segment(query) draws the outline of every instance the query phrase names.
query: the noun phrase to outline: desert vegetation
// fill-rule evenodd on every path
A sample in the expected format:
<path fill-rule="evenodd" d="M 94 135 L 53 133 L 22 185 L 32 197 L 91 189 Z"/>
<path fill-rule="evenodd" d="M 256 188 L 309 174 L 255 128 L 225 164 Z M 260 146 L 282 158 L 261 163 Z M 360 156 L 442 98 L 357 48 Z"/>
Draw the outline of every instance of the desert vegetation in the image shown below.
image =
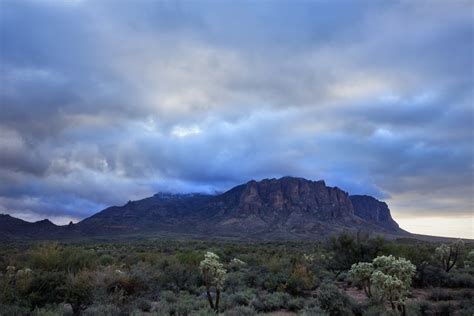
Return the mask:
<path fill-rule="evenodd" d="M 361 234 L 344 233 L 321 242 L 260 242 L 256 243 L 228 241 L 175 241 L 158 239 L 105 241 L 33 242 L 4 242 L 0 247 L 0 315 L 217 315 L 343 315 L 474 315 L 474 244 L 458 242 L 442 244 L 403 239 L 390 241 Z"/>

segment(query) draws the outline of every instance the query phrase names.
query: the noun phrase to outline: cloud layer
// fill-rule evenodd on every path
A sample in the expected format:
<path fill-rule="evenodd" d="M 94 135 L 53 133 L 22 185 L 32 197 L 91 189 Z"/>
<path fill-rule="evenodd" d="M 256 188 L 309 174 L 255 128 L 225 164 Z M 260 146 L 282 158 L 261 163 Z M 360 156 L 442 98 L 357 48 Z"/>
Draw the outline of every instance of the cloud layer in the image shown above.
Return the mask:
<path fill-rule="evenodd" d="M 248 180 L 289 175 L 325 180 L 352 193 L 371 194 L 387 200 L 397 218 L 450 217 L 472 217 L 474 188 L 473 153 L 473 5 L 468 1 L 358 3 L 318 2 L 239 2 L 234 4 L 213 2 L 93 1 L 1 1 L 0 20 L 1 63 L 0 108 L 0 210 L 31 220 L 49 217 L 61 223 L 83 218 L 106 206 L 144 197 L 161 190 L 217 192 Z M 462 232 L 467 238 L 472 228 L 468 221 Z"/>

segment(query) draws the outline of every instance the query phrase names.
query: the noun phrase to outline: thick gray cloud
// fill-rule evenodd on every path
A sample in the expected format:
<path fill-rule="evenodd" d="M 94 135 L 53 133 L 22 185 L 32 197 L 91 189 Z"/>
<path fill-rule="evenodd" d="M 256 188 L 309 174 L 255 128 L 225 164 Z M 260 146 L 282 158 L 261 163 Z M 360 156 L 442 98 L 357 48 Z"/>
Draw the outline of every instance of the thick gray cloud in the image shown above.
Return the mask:
<path fill-rule="evenodd" d="M 106 206 L 144 197 L 160 190 L 218 192 L 250 179 L 291 175 L 325 180 L 350 192 L 370 194 L 387 200 L 398 217 L 446 216 L 472 216 L 473 174 L 473 35 L 472 3 L 464 1 L 358 3 L 334 2 L 240 2 L 236 4 L 211 2 L 89 1 L 5 1 L 0 3 L 1 80 L 0 96 L 0 209 L 30 220 L 48 216 L 60 222 L 80 219 Z"/>

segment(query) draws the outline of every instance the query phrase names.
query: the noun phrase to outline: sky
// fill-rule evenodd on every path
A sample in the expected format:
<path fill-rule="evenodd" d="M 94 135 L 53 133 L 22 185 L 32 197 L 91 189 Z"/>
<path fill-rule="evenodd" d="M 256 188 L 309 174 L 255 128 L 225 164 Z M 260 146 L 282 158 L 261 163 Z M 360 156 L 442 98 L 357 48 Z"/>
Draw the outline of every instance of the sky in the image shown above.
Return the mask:
<path fill-rule="evenodd" d="M 180 192 L 221 192 L 248 181 L 289 175 L 324 181 L 353 194 L 369 194 L 387 202 L 396 221 L 411 232 L 434 235 L 474 238 L 474 106 L 473 102 L 474 56 L 474 4 L 470 1 L 455 0 L 411 1 L 196 1 L 98 0 L 0 0 L 0 212 L 32 221 L 48 218 L 59 224 L 78 221 L 110 205 L 119 205 L 163 191 Z"/>

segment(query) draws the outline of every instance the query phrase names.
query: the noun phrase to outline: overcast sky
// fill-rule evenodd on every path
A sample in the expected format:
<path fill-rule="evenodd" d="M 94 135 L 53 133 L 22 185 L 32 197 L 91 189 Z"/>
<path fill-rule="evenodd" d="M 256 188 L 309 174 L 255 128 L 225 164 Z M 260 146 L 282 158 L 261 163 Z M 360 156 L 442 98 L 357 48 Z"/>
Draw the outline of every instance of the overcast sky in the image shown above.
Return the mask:
<path fill-rule="evenodd" d="M 0 211 L 31 221 L 46 218 L 61 224 L 82 219 L 105 207 L 149 196 L 159 191 L 188 192 L 208 192 L 223 191 L 248 180 L 293 175 L 315 180 L 322 179 L 353 194 L 369 194 L 386 201 L 401 226 L 414 232 L 473 238 L 474 155 L 473 88 L 474 6 L 472 1 L 251 1 L 194 1 L 70 0 L 54 1 L 0 0 Z"/>

